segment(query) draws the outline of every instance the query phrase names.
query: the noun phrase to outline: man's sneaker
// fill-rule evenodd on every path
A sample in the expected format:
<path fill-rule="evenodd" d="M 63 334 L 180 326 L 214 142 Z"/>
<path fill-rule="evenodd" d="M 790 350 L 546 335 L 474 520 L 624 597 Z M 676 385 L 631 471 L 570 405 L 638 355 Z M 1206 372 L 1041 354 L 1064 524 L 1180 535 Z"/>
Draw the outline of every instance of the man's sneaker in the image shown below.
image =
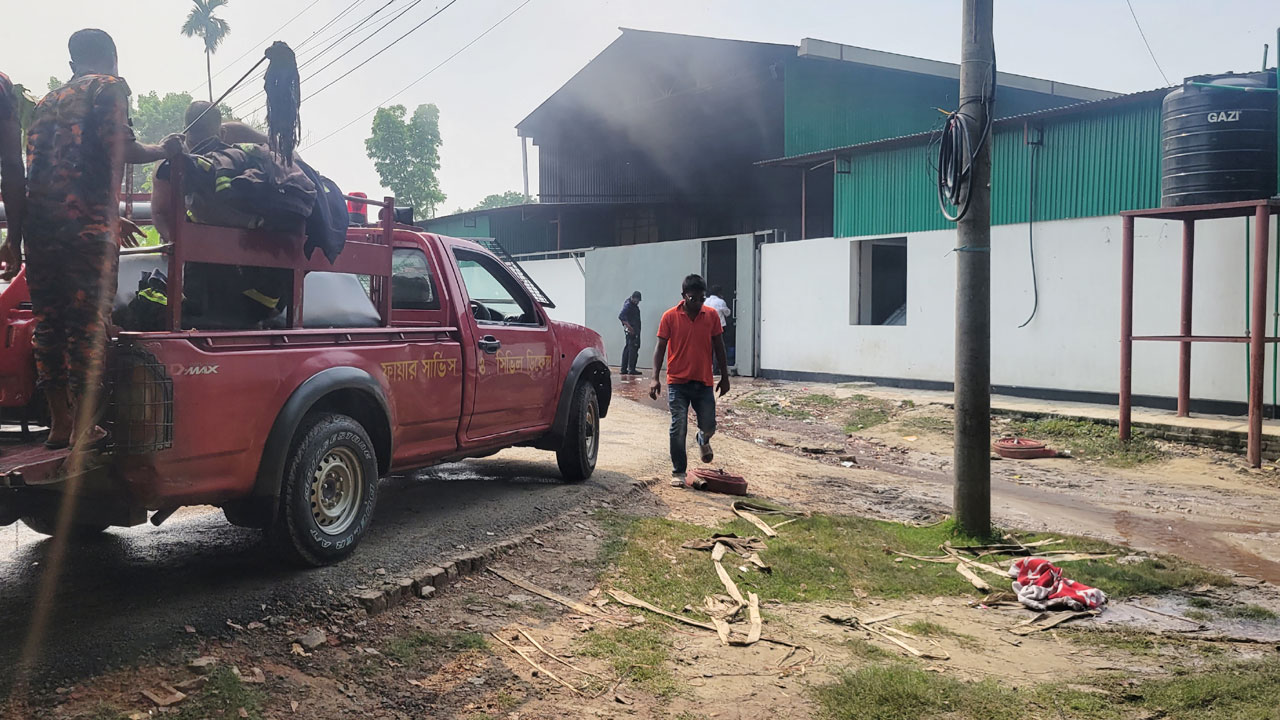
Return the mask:
<path fill-rule="evenodd" d="M 686 484 L 686 473 L 680 472 L 673 472 L 671 479 L 671 487 L 683 488 Z"/>
<path fill-rule="evenodd" d="M 704 442 L 700 443 L 701 460 L 705 465 L 714 461 L 714 453 L 708 440 Z"/>

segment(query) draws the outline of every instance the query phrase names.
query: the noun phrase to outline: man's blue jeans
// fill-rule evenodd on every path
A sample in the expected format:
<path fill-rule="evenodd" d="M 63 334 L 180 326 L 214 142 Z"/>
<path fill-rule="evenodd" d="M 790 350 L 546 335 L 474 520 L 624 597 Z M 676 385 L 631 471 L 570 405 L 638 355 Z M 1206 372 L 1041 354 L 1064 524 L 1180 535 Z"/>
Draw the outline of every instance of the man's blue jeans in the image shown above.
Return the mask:
<path fill-rule="evenodd" d="M 686 447 L 688 416 L 688 411 L 691 405 L 697 418 L 698 433 L 697 438 L 699 444 L 706 443 L 714 435 L 716 428 L 716 405 L 714 388 L 699 382 L 689 382 L 668 385 L 668 401 L 671 414 L 670 437 L 670 451 L 674 473 L 684 473 L 687 469 L 687 454 Z"/>

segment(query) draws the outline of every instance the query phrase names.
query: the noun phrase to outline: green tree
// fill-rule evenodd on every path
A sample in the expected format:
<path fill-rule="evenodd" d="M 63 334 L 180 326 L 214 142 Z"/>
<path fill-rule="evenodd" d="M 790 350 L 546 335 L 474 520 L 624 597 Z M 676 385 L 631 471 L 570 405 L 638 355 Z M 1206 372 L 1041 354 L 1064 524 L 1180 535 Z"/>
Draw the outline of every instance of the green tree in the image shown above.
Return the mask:
<path fill-rule="evenodd" d="M 47 83 L 47 87 L 50 92 L 62 86 L 65 83 L 56 76 L 50 76 Z"/>
<path fill-rule="evenodd" d="M 529 197 L 520 192 L 514 191 L 507 191 L 500 194 L 490 194 L 480 201 L 472 210 L 478 210 L 491 209 L 523 204 L 531 201 Z"/>
<path fill-rule="evenodd" d="M 211 65 L 211 57 L 221 43 L 230 33 L 231 29 L 229 23 L 213 14 L 219 9 L 226 6 L 230 0 L 192 0 L 193 5 L 180 32 L 187 37 L 199 36 L 203 40 L 206 56 L 209 101 L 212 102 L 213 96 Z"/>
<path fill-rule="evenodd" d="M 384 186 L 391 189 L 398 200 L 413 206 L 416 217 L 435 217 L 437 207 L 447 198 L 441 191 L 437 174 L 440 168 L 439 149 L 442 143 L 439 127 L 439 109 L 433 104 L 419 105 L 410 119 L 406 121 L 406 108 L 402 104 L 380 108 L 373 118 L 370 137 L 365 142 L 366 150 Z"/>

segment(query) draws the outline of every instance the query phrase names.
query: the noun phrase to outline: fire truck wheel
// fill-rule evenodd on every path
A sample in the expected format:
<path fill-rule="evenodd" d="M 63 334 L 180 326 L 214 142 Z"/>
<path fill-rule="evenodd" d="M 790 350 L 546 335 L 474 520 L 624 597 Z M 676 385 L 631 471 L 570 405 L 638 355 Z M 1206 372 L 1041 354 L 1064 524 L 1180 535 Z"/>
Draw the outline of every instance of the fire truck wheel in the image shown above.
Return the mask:
<path fill-rule="evenodd" d="M 57 535 L 57 508 L 51 508 L 22 516 L 21 520 L 33 531 L 40 534 L 51 536 Z M 110 525 L 103 523 L 86 523 L 73 521 L 70 526 L 69 536 L 74 539 L 87 539 L 100 535 Z"/>
<path fill-rule="evenodd" d="M 600 418 L 599 403 L 596 389 L 591 383 L 582 381 L 575 390 L 563 445 L 557 452 L 557 460 L 563 479 L 569 482 L 577 482 L 585 480 L 593 474 L 596 465 L 599 446 L 600 428 Z"/>
<path fill-rule="evenodd" d="M 274 545 L 290 560 L 309 566 L 319 566 L 334 562 L 351 553 L 371 523 L 376 503 L 378 480 L 377 461 L 372 443 L 364 428 L 349 416 L 314 411 L 305 417 L 299 429 L 287 463 L 280 496 L 280 518 L 269 531 Z"/>

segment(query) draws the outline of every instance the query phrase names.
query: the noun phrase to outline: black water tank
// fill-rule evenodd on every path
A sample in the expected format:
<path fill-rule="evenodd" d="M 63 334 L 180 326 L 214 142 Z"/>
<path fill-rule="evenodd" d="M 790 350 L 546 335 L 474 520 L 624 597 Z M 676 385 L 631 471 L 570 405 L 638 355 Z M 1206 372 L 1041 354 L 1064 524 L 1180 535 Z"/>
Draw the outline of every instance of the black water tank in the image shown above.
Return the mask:
<path fill-rule="evenodd" d="M 1169 207 L 1249 200 L 1271 197 L 1277 191 L 1277 93 L 1261 90 L 1275 87 L 1275 72 L 1192 77 L 1165 97 L 1162 107 L 1162 156 L 1161 205 Z M 1192 83 L 1205 83 L 1223 88 L 1201 86 Z M 1231 88 L 1255 88 L 1259 91 L 1246 91 Z"/>

